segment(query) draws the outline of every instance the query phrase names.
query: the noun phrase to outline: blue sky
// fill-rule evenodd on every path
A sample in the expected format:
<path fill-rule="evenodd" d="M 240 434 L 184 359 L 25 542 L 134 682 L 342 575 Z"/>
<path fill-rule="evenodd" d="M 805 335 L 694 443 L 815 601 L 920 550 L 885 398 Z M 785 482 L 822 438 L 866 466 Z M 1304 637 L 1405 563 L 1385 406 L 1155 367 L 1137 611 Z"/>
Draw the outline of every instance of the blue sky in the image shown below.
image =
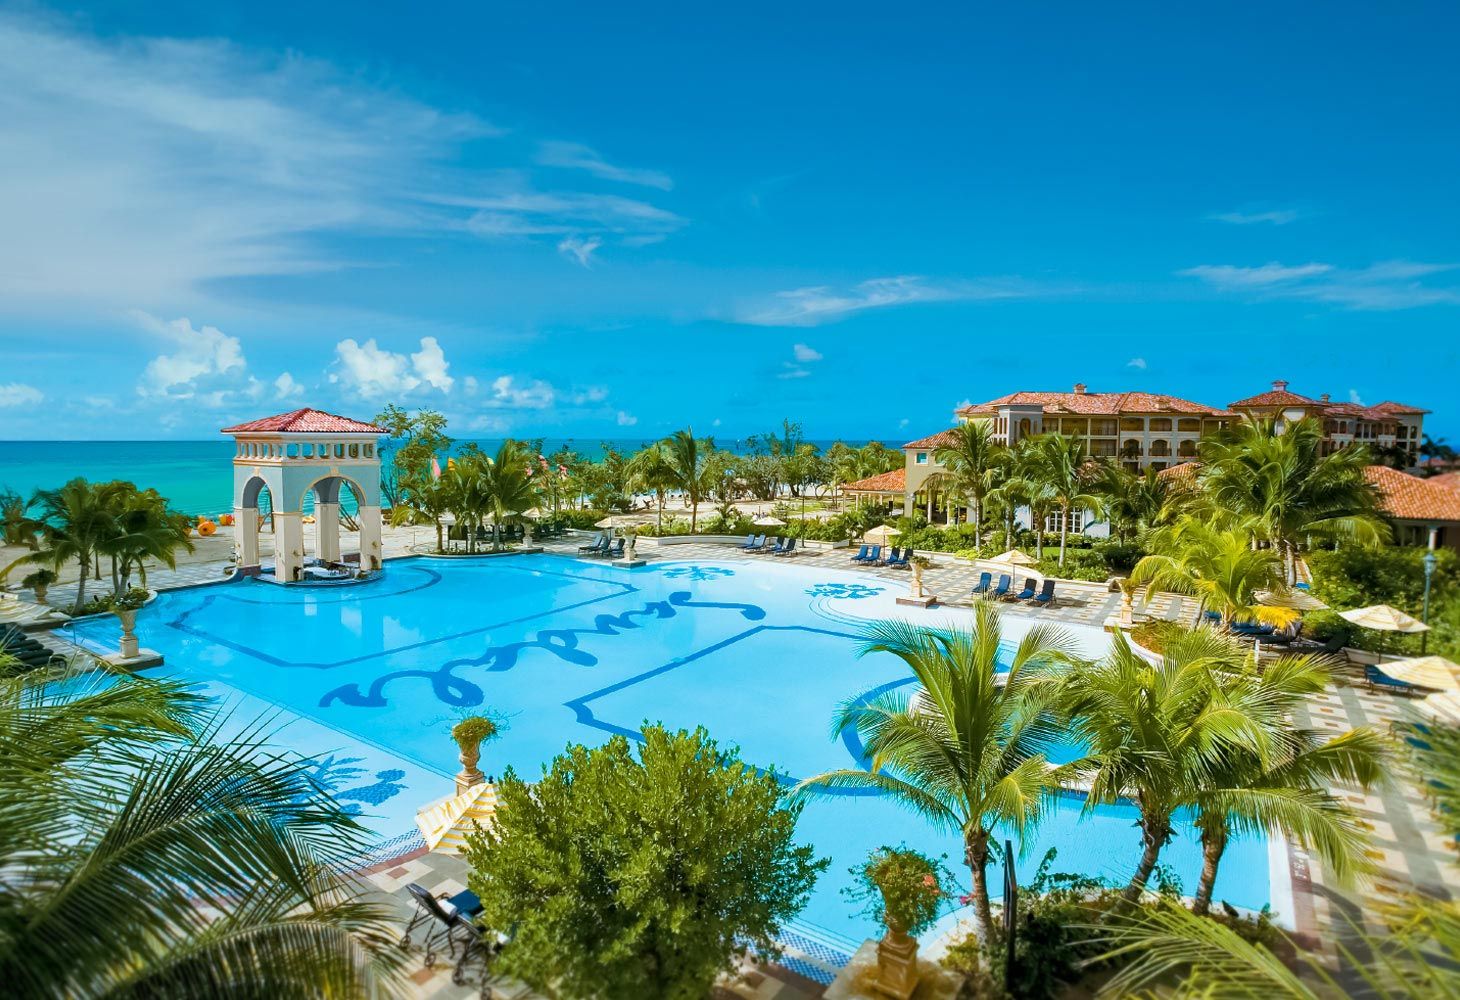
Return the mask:
<path fill-rule="evenodd" d="M 956 404 L 1022 389 L 1146 389 L 1221 405 L 1287 377 L 1298 392 L 1427 406 L 1433 432 L 1459 438 L 1460 245 L 1457 10 L 1453 4 L 1363 5 L 1251 4 L 1176 11 L 1168 5 L 913 5 L 858 4 L 616 5 L 156 3 L 0 7 L 0 438 L 207 437 L 225 423 L 307 404 L 367 417 L 388 400 L 445 410 L 457 434 L 649 438 L 683 425 L 733 438 L 797 417 L 812 437 L 909 438 L 945 427 Z"/>

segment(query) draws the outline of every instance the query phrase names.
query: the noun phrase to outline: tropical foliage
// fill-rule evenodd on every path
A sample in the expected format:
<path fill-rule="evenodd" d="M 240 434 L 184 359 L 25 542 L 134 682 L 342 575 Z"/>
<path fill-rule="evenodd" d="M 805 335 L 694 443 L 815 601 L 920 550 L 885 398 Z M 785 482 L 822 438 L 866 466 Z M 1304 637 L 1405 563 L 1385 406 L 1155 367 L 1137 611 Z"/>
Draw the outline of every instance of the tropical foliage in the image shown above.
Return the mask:
<path fill-rule="evenodd" d="M 800 806 L 787 802 L 777 779 L 743 763 L 734 751 L 717 745 L 701 730 L 675 733 L 649 726 L 636 754 L 628 738 L 617 734 L 601 747 L 570 746 L 531 786 L 509 770 L 498 787 L 500 804 L 496 825 L 468 838 L 469 885 L 481 897 L 485 925 L 514 931 L 495 968 L 549 995 L 626 1000 L 645 998 L 698 1000 L 708 995 L 715 979 L 749 950 L 774 957 L 780 928 L 801 908 L 826 862 L 792 840 Z"/>
<path fill-rule="evenodd" d="M 278 750 L 268 733 L 256 727 L 224 739 L 211 707 L 179 683 L 80 675 L 62 683 L 34 684 L 0 675 L 0 862 L 6 888 L 0 894 L 0 976 L 8 996 L 33 998 L 66 996 L 365 997 L 398 990 L 402 954 L 394 945 L 399 929 L 340 874 L 366 847 L 368 834 L 319 787 L 305 762 Z"/>

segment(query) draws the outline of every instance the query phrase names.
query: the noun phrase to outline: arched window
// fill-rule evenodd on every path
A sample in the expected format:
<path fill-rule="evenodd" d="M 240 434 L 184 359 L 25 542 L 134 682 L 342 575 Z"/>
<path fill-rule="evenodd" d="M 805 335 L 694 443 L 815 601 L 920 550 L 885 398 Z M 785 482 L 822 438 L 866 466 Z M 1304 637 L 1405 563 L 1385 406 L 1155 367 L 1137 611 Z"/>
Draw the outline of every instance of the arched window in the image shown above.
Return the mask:
<path fill-rule="evenodd" d="M 1164 439 L 1158 439 L 1151 442 L 1150 451 L 1150 456 L 1161 457 L 1168 457 L 1171 453 L 1170 443 Z"/>
<path fill-rule="evenodd" d="M 1192 458 L 1196 456 L 1197 452 L 1197 447 L 1196 442 L 1189 440 L 1183 440 L 1178 447 L 1178 455 L 1183 458 Z"/>

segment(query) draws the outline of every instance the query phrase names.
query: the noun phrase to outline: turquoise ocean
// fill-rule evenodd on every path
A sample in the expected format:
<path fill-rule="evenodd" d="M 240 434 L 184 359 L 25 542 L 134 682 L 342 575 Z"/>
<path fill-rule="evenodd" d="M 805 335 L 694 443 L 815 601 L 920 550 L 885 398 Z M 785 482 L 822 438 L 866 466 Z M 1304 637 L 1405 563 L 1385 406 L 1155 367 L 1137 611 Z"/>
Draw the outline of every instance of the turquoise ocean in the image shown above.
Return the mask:
<path fill-rule="evenodd" d="M 28 496 L 40 489 L 54 488 L 77 476 L 93 481 L 127 480 L 143 488 L 153 488 L 169 499 L 175 509 L 193 515 L 216 515 L 231 510 L 233 441 L 221 439 L 202 441 L 0 441 L 0 491 L 8 490 Z M 627 452 L 643 447 L 644 440 L 548 439 L 542 445 L 548 455 L 566 445 L 586 458 L 595 459 L 602 455 L 605 444 Z M 483 439 L 472 442 L 490 453 L 501 444 L 501 439 Z M 717 441 L 723 447 L 741 451 L 744 442 Z M 824 448 L 833 443 L 817 441 Z"/>

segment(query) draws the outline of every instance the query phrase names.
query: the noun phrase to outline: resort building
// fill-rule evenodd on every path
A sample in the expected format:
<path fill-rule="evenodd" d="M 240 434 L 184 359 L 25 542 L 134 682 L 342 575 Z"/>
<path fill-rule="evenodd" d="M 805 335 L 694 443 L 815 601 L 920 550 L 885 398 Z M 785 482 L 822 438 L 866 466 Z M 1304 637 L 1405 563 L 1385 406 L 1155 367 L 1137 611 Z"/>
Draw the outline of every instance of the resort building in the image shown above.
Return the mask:
<path fill-rule="evenodd" d="M 1312 399 L 1290 392 L 1286 381 L 1276 380 L 1270 391 L 1232 403 L 1225 410 L 1170 395 L 1146 392 L 1093 392 L 1080 382 L 1068 392 L 1020 391 L 954 410 L 957 422 L 988 421 L 995 441 L 1010 446 L 1041 433 L 1056 432 L 1081 439 L 1089 456 L 1117 462 L 1129 471 L 1165 470 L 1196 460 L 1200 439 L 1244 419 L 1272 418 L 1282 423 L 1313 417 L 1323 425 L 1325 454 L 1357 442 L 1394 457 L 1403 456 L 1408 467 L 1418 466 L 1423 419 L 1428 411 L 1389 400 L 1372 407 L 1331 401 L 1327 395 Z M 920 508 L 931 523 L 955 523 L 968 517 L 961 497 L 946 490 L 946 468 L 936 461 L 936 452 L 954 441 L 951 429 L 903 444 L 904 468 L 842 486 L 842 492 L 854 501 L 900 505 L 905 516 Z M 1070 532 L 1097 537 L 1108 535 L 1108 525 L 1084 511 L 1071 512 Z M 1060 531 L 1059 513 L 1050 516 L 1045 530 Z M 1032 528 L 1027 511 L 1020 511 L 1020 526 Z"/>
<path fill-rule="evenodd" d="M 1248 419 L 1263 418 L 1276 420 L 1279 424 L 1310 418 L 1317 420 L 1324 429 L 1323 453 L 1328 454 L 1354 443 L 1360 443 L 1388 456 L 1403 457 L 1406 468 L 1418 468 L 1420 463 L 1419 448 L 1422 441 L 1423 418 L 1430 411 L 1392 401 L 1385 401 L 1373 406 L 1352 402 L 1333 402 L 1326 393 L 1314 399 L 1290 391 L 1288 381 L 1274 380 L 1270 391 L 1230 403 L 1228 408 Z"/>

